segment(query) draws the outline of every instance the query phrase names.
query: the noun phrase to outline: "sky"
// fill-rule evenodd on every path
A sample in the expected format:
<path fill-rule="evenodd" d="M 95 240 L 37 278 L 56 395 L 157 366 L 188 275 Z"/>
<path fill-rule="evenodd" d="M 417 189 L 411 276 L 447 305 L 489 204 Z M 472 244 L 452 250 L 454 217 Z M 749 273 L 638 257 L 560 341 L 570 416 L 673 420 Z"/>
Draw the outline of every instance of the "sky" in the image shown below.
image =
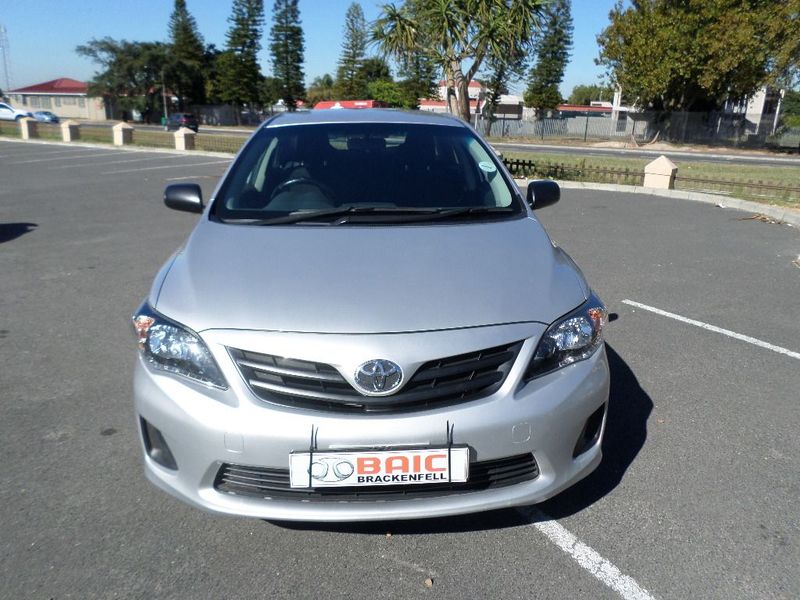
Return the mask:
<path fill-rule="evenodd" d="M 173 0 L 140 0 L 127 4 L 102 0 L 39 0 L 34 4 L 5 0 L 0 7 L 0 24 L 5 26 L 9 43 L 10 79 L 12 89 L 63 77 L 85 80 L 90 80 L 97 69 L 96 64 L 75 54 L 75 47 L 93 38 L 107 37 L 140 41 L 167 41 L 167 24 L 173 5 Z M 342 38 L 345 13 L 352 0 L 300 0 L 299 4 L 306 45 L 305 58 L 306 83 L 325 73 L 335 74 Z M 566 71 L 560 92 L 566 97 L 575 85 L 597 83 L 604 72 L 593 63 L 597 55 L 596 35 L 608 24 L 608 14 L 615 0 L 573 0 L 572 7 L 574 29 L 572 57 Z M 186 0 L 189 10 L 195 18 L 205 42 L 224 47 L 231 2 L 227 0 Z M 266 18 L 260 58 L 263 73 L 269 75 L 271 69 L 268 45 L 272 0 L 265 0 Z M 380 12 L 380 6 L 390 0 L 360 0 L 367 21 L 377 18 Z M 0 64 L 0 88 L 7 89 L 4 74 Z"/>

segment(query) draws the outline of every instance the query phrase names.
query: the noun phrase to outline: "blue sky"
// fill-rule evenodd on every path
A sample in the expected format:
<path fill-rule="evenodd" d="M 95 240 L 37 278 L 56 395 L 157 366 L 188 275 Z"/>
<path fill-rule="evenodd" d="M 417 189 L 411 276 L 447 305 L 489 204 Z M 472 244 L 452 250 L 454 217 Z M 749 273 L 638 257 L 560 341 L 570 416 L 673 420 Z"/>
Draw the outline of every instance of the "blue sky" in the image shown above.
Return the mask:
<path fill-rule="evenodd" d="M 173 0 L 140 0 L 127 4 L 105 0 L 40 0 L 34 4 L 5 0 L 0 11 L 0 24 L 5 25 L 9 41 L 11 82 L 13 87 L 20 87 L 60 77 L 70 77 L 83 80 L 89 80 L 97 68 L 93 63 L 76 55 L 74 48 L 94 37 L 109 37 L 132 40 L 167 40 L 167 20 L 172 10 Z M 335 73 L 346 9 L 353 0 L 300 0 L 300 8 L 306 43 L 305 68 L 307 82 L 326 72 Z M 592 61 L 597 55 L 596 36 L 607 24 L 607 16 L 615 0 L 573 0 L 572 12 L 575 26 L 572 58 L 565 75 L 562 92 L 566 96 L 575 84 L 596 83 L 602 72 Z M 205 41 L 223 48 L 231 0 L 186 0 L 190 11 L 194 15 Z M 376 18 L 383 3 L 373 0 L 361 0 L 367 20 Z M 263 72 L 270 73 L 269 53 L 265 48 L 260 55 Z M 263 46 L 267 45 L 267 38 L 271 23 L 267 17 Z M 267 16 L 271 12 L 272 0 L 265 0 Z M 5 80 L 0 79 L 0 87 L 5 87 Z"/>

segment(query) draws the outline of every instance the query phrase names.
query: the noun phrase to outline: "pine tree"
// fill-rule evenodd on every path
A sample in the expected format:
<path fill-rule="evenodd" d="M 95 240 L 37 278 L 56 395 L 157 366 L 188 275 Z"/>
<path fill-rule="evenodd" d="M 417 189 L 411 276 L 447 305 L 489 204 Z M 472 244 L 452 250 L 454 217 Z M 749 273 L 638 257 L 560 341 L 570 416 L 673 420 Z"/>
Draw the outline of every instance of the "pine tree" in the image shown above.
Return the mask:
<path fill-rule="evenodd" d="M 525 105 L 537 108 L 537 117 L 541 118 L 545 110 L 554 108 L 563 100 L 558 88 L 562 80 L 570 55 L 573 27 L 569 0 L 556 0 L 544 8 L 541 33 L 534 43 L 536 63 L 531 72 L 528 87 L 524 94 Z"/>
<path fill-rule="evenodd" d="M 254 60 L 261 47 L 261 39 L 264 16 L 263 0 L 233 0 L 232 13 L 228 20 L 231 25 L 226 35 L 226 47 L 240 54 L 252 56 Z"/>
<path fill-rule="evenodd" d="M 364 98 L 368 82 L 363 78 L 361 68 L 365 59 L 366 44 L 367 40 L 366 23 L 360 3 L 354 2 L 348 8 L 346 13 L 341 54 L 338 63 L 336 78 L 336 91 L 338 98 L 346 100 Z"/>
<path fill-rule="evenodd" d="M 273 76 L 279 81 L 282 88 L 282 98 L 288 110 L 294 110 L 297 105 L 297 100 L 305 96 L 303 64 L 304 60 L 304 38 L 299 13 L 298 0 L 275 0 L 273 11 L 274 22 L 270 35 L 270 48 L 272 56 Z"/>
<path fill-rule="evenodd" d="M 262 28 L 264 17 L 263 0 L 233 0 L 232 13 L 228 20 L 231 25 L 226 35 L 226 51 L 219 56 L 216 66 L 218 79 L 216 87 L 222 101 L 238 106 L 244 104 L 258 104 L 261 94 L 262 77 L 258 63 L 257 54 L 261 47 Z M 237 120 L 239 114 L 237 109 Z"/>
<path fill-rule="evenodd" d="M 204 56 L 204 46 L 202 38 L 198 31 L 195 19 L 189 12 L 185 0 L 175 0 L 174 7 L 168 26 L 171 46 L 171 64 L 169 70 L 169 80 L 178 95 L 181 108 L 193 103 L 201 103 L 205 101 L 205 79 L 203 70 Z"/>

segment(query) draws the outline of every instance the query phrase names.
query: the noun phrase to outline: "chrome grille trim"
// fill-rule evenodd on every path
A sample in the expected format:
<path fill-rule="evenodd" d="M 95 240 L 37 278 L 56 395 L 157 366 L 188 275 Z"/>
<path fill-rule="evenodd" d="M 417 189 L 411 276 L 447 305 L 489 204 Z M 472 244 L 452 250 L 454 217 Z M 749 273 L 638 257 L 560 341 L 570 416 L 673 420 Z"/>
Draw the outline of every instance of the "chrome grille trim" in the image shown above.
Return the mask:
<path fill-rule="evenodd" d="M 475 400 L 494 393 L 504 382 L 523 343 L 519 341 L 504 345 L 432 360 L 422 364 L 399 391 L 391 395 L 375 397 L 361 395 L 332 365 L 229 348 L 229 353 L 252 392 L 264 401 L 284 406 L 343 412 L 394 412 L 423 410 Z"/>

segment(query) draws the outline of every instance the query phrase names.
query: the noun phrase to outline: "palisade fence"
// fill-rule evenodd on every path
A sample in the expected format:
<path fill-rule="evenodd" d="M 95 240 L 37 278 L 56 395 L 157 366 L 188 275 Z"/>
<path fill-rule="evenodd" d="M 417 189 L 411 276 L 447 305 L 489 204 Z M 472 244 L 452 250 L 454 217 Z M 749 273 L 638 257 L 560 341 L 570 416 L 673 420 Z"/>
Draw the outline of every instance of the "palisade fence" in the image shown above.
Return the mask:
<path fill-rule="evenodd" d="M 623 141 L 640 144 L 656 141 L 675 143 L 700 144 L 755 148 L 772 148 L 788 150 L 800 150 L 800 128 L 778 127 L 773 135 L 773 123 L 769 118 L 756 122 L 749 120 L 743 115 L 734 115 L 722 113 L 699 113 L 677 112 L 669 113 L 620 111 L 615 119 L 611 114 L 579 113 L 528 121 L 498 117 L 490 124 L 479 116 L 476 123 L 476 129 L 485 135 L 492 137 L 524 138 L 542 140 Z"/>
<path fill-rule="evenodd" d="M 515 178 L 542 178 L 559 180 L 641 186 L 644 180 L 644 172 L 630 169 L 609 168 L 589 162 L 584 158 L 575 162 L 554 162 L 542 160 L 503 158 L 505 164 Z M 728 178 L 724 179 L 700 178 L 680 175 L 680 169 L 675 179 L 675 189 L 725 195 L 745 199 L 760 201 L 777 201 L 783 204 L 792 205 L 800 204 L 800 184 L 796 186 L 778 185 L 762 180 Z"/>

